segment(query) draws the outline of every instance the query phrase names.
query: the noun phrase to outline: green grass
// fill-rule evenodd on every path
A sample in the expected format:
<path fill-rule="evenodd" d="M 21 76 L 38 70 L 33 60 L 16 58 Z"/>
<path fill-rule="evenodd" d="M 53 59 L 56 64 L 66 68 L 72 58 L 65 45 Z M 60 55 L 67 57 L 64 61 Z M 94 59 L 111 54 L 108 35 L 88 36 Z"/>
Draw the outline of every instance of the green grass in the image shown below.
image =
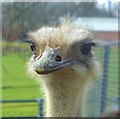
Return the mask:
<path fill-rule="evenodd" d="M 2 57 L 2 76 L 3 74 L 2 81 L 2 99 L 4 100 L 8 100 L 27 99 L 36 99 L 43 96 L 38 85 L 35 81 L 29 78 L 26 73 L 25 64 L 27 62 L 27 58 L 26 56 L 26 60 L 21 59 L 17 53 L 16 54 L 12 54 L 6 55 Z M 29 103 L 31 104 L 25 106 L 25 104 L 29 104 L 27 103 L 8 103 L 4 103 L 2 109 L 2 115 L 5 116 L 30 116 L 28 115 L 34 116 L 32 115 L 36 116 L 37 114 L 37 104 L 33 103 Z M 35 111 L 32 111 L 33 110 Z"/>
<path fill-rule="evenodd" d="M 4 106 L 2 107 L 3 111 L 3 116 L 15 117 L 16 116 L 37 116 L 38 112 L 38 107 L 37 103 L 7 103 L 2 105 Z"/>
<path fill-rule="evenodd" d="M 22 61 L 17 54 L 14 54 L 10 55 L 4 56 L 2 61 L 3 65 L 3 82 L 2 80 L 3 86 L 3 99 L 33 99 L 41 95 L 38 95 L 38 86 L 36 82 L 28 77 L 26 73 L 25 64 L 26 61 Z M 12 92 L 12 96 L 11 94 L 10 92 Z M 31 94 L 32 92 L 32 96 Z M 24 95 L 25 94 L 27 95 Z"/>
<path fill-rule="evenodd" d="M 40 89 L 36 81 L 35 81 L 31 79 L 27 76 L 25 66 L 28 59 L 28 55 L 24 54 L 26 53 L 27 45 L 18 43 L 13 43 L 12 46 L 14 48 L 20 47 L 23 51 L 24 52 L 22 56 L 18 53 L 10 53 L 5 51 L 5 53 L 2 58 L 2 81 L 2 96 L 3 100 L 9 100 L 32 99 L 36 99 L 40 97 L 43 97 L 42 91 L 40 91 Z M 35 116 L 38 114 L 37 103 L 4 103 L 2 109 L 2 116 L 6 117 L 11 116 L 9 117 L 22 116 Z M 109 81 L 113 81 L 118 82 L 118 50 L 114 48 L 115 49 L 112 49 L 110 56 L 109 77 Z M 108 82 L 108 90 L 107 95 L 110 97 L 118 95 L 118 85 L 111 83 Z M 97 53 L 97 58 L 101 60 L 102 53 L 101 50 L 98 50 Z M 8 44 L 5 43 L 4 42 L 3 47 L 8 47 Z M 114 89 L 114 94 L 112 91 L 111 93 L 111 89 L 113 91 Z"/>
<path fill-rule="evenodd" d="M 118 88 L 119 84 L 118 79 L 118 49 L 112 49 L 111 51 L 109 63 L 110 64 L 109 67 L 108 81 L 107 88 L 107 97 L 111 98 L 113 100 L 120 95 L 118 95 Z M 111 101 L 108 101 L 106 102 L 107 104 L 106 110 L 109 111 L 110 107 L 111 109 L 113 105 L 114 107 L 115 105 L 114 101 L 112 104 Z"/>

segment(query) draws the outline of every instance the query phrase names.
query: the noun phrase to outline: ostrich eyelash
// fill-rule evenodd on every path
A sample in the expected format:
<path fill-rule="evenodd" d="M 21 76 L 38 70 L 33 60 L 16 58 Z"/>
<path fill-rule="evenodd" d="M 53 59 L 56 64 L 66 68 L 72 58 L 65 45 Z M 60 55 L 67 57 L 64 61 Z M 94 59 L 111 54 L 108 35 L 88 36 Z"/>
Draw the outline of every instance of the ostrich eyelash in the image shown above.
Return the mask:
<path fill-rule="evenodd" d="M 31 39 L 27 39 L 24 41 L 30 44 L 35 44 Z"/>
<path fill-rule="evenodd" d="M 88 39 L 85 40 L 85 41 L 81 43 L 80 48 L 80 50 L 82 54 L 87 56 L 90 55 L 91 55 L 91 50 L 92 46 L 95 46 L 95 44 L 92 40 Z"/>
<path fill-rule="evenodd" d="M 36 49 L 36 45 L 32 40 L 26 39 L 28 40 L 24 41 L 30 44 L 30 48 L 33 53 L 35 53 Z"/>
<path fill-rule="evenodd" d="M 27 39 L 24 41 L 30 44 L 30 48 L 34 56 L 35 59 L 36 56 L 36 48 L 37 50 L 36 45 L 31 39 Z"/>
<path fill-rule="evenodd" d="M 92 41 L 93 40 L 88 38 L 86 39 L 81 43 L 84 44 L 91 45 L 92 46 L 96 46 L 96 43 Z"/>

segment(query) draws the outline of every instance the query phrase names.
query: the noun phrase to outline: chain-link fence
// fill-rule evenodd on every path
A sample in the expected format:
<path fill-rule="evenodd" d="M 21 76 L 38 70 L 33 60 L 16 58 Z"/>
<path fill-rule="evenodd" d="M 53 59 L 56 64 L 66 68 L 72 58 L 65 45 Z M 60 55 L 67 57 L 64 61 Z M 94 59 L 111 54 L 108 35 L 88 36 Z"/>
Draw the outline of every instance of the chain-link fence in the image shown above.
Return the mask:
<path fill-rule="evenodd" d="M 97 79 L 92 86 L 93 86 L 91 90 L 88 93 L 85 105 L 83 108 L 83 113 L 85 113 L 85 116 L 92 117 L 97 117 L 102 115 L 103 113 L 108 112 L 115 110 L 118 110 L 118 103 L 120 99 L 119 95 L 118 94 L 118 84 L 119 86 L 118 77 L 118 44 L 119 46 L 118 42 L 112 42 L 110 43 L 105 45 L 101 48 L 98 49 L 99 51 L 97 58 L 98 57 L 101 63 L 102 69 L 102 74 L 100 78 L 101 79 Z"/>

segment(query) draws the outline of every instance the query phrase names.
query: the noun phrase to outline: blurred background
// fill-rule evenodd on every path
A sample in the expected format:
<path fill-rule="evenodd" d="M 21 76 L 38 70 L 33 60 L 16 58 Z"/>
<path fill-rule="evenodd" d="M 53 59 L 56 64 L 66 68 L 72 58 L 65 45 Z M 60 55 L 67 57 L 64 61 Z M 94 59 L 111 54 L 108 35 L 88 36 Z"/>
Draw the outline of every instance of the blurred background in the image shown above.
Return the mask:
<path fill-rule="evenodd" d="M 100 79 L 96 80 L 95 84 L 93 88 L 88 95 L 88 99 L 86 102 L 84 109 L 83 109 L 87 116 L 100 116 L 101 113 L 109 111 L 113 109 L 118 109 L 118 102 L 119 100 L 118 91 L 118 35 L 119 31 L 118 26 L 118 19 L 120 15 L 119 8 L 119 3 L 115 0 L 98 0 L 93 0 L 96 2 L 83 2 L 76 0 L 73 2 L 60 2 L 60 0 L 56 0 L 56 2 L 17 2 L 17 0 L 2 0 L 2 15 L 0 19 L 2 22 L 2 30 L 0 31 L 2 35 L 2 39 L 0 39 L 0 44 L 2 47 L 2 101 L 0 101 L 3 104 L 2 109 L 2 116 L 5 117 L 31 116 L 42 116 L 44 113 L 42 106 L 44 101 L 38 99 L 44 98 L 43 94 L 38 85 L 35 81 L 31 79 L 27 76 L 25 66 L 27 61 L 31 54 L 29 49 L 29 45 L 21 41 L 23 34 L 29 31 L 34 30 L 44 25 L 55 25 L 61 22 L 64 16 L 69 15 L 75 24 L 79 26 L 84 26 L 93 31 L 96 39 L 108 43 L 105 47 L 99 48 L 95 51 L 103 69 L 102 77 Z"/>

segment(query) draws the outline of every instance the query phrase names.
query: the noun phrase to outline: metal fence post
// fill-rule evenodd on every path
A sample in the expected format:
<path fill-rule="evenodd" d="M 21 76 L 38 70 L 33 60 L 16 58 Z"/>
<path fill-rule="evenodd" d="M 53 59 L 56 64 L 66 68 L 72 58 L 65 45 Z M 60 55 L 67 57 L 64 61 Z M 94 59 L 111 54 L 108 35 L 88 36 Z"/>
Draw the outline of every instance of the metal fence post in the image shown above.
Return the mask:
<path fill-rule="evenodd" d="M 40 99 L 36 100 L 38 101 L 38 117 L 43 117 L 43 103 L 44 99 Z"/>
<path fill-rule="evenodd" d="M 101 96 L 101 108 L 100 111 L 102 115 L 105 110 L 106 106 L 107 92 L 107 83 L 108 75 L 109 61 L 110 50 L 110 46 L 109 45 L 105 45 L 104 47 L 103 60 L 103 71 L 102 75 L 103 73 L 102 78 L 102 83 Z"/>

